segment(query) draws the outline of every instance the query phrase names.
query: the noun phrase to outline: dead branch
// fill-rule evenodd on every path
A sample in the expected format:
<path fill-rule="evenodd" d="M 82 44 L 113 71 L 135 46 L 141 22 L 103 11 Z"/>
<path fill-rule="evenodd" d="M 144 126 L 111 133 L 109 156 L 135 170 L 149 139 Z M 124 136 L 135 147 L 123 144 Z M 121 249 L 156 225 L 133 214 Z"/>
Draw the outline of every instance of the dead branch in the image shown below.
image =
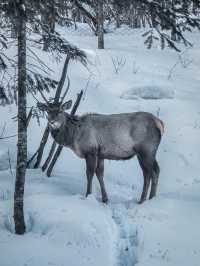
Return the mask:
<path fill-rule="evenodd" d="M 59 145 L 50 164 L 47 171 L 47 176 L 50 177 L 55 164 L 59 157 L 62 151 L 63 147 L 64 146 Z M 81 92 L 77 94 L 77 98 L 75 103 L 72 109 L 71 114 L 71 115 L 75 115 L 76 112 L 80 104 L 82 96 L 83 96 L 83 90 L 81 90 Z M 54 148 L 53 152 L 52 150 L 50 151 L 53 157 L 53 154 L 56 147 L 55 143 L 53 143 L 52 147 L 54 144 Z M 51 159 L 50 157 L 49 161 L 50 163 L 50 159 Z"/>

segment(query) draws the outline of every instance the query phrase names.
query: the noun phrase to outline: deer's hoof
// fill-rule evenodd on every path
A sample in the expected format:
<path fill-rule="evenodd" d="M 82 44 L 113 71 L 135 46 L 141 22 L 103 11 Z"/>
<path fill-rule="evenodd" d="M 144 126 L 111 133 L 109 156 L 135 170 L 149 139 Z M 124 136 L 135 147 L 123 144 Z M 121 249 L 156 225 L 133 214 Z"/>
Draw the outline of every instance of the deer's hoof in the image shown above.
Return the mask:
<path fill-rule="evenodd" d="M 149 198 L 150 201 L 152 199 L 157 195 L 153 194 L 155 195 L 150 195 Z"/>
<path fill-rule="evenodd" d="M 102 198 L 102 202 L 106 204 L 108 203 L 108 198 Z"/>
<path fill-rule="evenodd" d="M 138 202 L 138 204 L 142 204 L 145 200 L 146 199 L 140 199 Z"/>

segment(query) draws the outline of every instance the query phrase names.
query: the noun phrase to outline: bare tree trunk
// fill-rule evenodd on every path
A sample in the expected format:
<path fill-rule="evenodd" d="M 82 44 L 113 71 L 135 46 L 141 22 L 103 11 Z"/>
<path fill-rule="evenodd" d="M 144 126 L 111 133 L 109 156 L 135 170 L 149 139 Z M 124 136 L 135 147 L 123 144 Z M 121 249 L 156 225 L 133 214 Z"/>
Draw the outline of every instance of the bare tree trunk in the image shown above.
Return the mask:
<path fill-rule="evenodd" d="M 192 7 L 192 11 L 194 15 L 197 15 L 198 11 L 198 10 L 200 7 L 200 5 L 199 0 L 193 0 Z"/>
<path fill-rule="evenodd" d="M 46 143 L 47 143 L 50 131 L 48 125 L 47 125 L 45 130 L 43 134 L 43 136 L 38 149 L 36 153 L 33 157 L 29 160 L 28 165 L 30 165 L 32 161 L 35 157 L 37 155 L 36 163 L 34 164 L 34 168 L 38 168 L 40 165 L 43 155 Z M 58 103 L 60 98 L 61 93 L 64 85 L 67 73 L 68 66 L 70 59 L 70 55 L 68 54 L 65 60 L 64 66 L 62 72 L 61 78 L 58 84 L 58 85 L 55 96 L 54 101 Z M 47 158 L 45 162 L 45 164 L 48 164 L 50 159 L 52 158 Z M 53 147 L 51 147 L 51 153 L 54 152 L 55 148 L 52 152 Z M 47 167 L 48 165 L 45 166 L 43 165 L 42 169 Z"/>
<path fill-rule="evenodd" d="M 15 230 L 16 234 L 25 234 L 24 208 L 24 189 L 26 169 L 27 157 L 27 128 L 26 121 L 27 123 L 26 114 L 26 25 L 25 4 L 25 0 L 20 0 L 16 6 L 18 15 L 18 134 L 17 155 L 16 178 L 15 186 L 14 201 L 14 214 Z"/>
<path fill-rule="evenodd" d="M 59 81 L 55 96 L 54 101 L 56 103 L 58 103 L 60 98 L 61 93 L 66 79 L 67 73 L 69 62 L 71 58 L 71 57 L 70 53 L 68 53 L 66 58 L 65 61 L 61 76 L 60 81 Z"/>
<path fill-rule="evenodd" d="M 118 4 L 114 5 L 114 7 L 116 11 L 116 28 L 120 28 L 121 24 L 120 17 L 120 8 Z"/>
<path fill-rule="evenodd" d="M 55 164 L 59 157 L 63 148 L 64 147 L 59 145 L 50 164 L 47 171 L 47 176 L 50 177 Z"/>
<path fill-rule="evenodd" d="M 103 1 L 105 0 L 98 0 L 97 18 L 98 26 L 98 49 L 104 49 L 104 22 L 103 5 Z"/>
<path fill-rule="evenodd" d="M 135 13 L 134 11 L 133 3 L 130 4 L 129 12 L 128 21 L 130 29 L 131 28 L 135 28 L 135 15 L 134 17 Z"/>
<path fill-rule="evenodd" d="M 74 0 L 74 4 L 75 4 L 82 14 L 83 15 L 88 18 L 91 22 L 93 31 L 94 31 L 94 32 L 96 36 L 97 27 L 97 23 L 98 25 L 96 18 L 97 17 L 95 17 L 83 7 L 79 1 L 80 0 Z"/>
<path fill-rule="evenodd" d="M 42 139 L 40 143 L 40 145 L 37 152 L 37 157 L 35 165 L 34 163 L 34 168 L 38 168 L 40 165 L 44 151 L 45 146 L 48 140 L 49 135 L 50 131 L 48 125 L 47 125 L 44 132 Z"/>
<path fill-rule="evenodd" d="M 57 145 L 55 141 L 56 140 L 54 140 L 52 145 L 48 156 L 45 162 L 42 167 L 42 170 L 43 172 L 47 170 L 46 169 L 48 166 L 50 162 L 55 150 Z"/>

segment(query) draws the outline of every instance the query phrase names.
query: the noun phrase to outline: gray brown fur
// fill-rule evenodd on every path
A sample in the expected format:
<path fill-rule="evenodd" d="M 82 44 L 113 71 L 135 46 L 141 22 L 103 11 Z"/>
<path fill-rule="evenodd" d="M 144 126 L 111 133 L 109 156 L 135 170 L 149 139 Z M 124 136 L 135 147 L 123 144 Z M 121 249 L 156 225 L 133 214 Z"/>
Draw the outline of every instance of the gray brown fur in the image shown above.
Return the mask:
<path fill-rule="evenodd" d="M 150 199 L 156 195 L 159 173 L 160 172 L 158 164 L 156 160 L 156 153 L 161 140 L 161 136 L 163 133 L 163 122 L 151 114 L 150 113 L 142 112 L 115 114 L 106 115 L 100 114 L 88 114 L 81 116 L 72 116 L 64 112 L 65 108 L 69 109 L 69 102 L 57 108 L 44 104 L 39 107 L 48 112 L 48 119 L 52 135 L 58 144 L 62 145 L 69 148 L 79 157 L 85 159 L 86 163 L 87 187 L 86 197 L 92 190 L 92 180 L 95 173 L 100 184 L 102 195 L 102 201 L 106 203 L 108 199 L 103 179 L 104 173 L 104 159 L 115 160 L 126 160 L 131 158 L 136 155 L 143 172 L 144 182 L 142 194 L 139 202 L 141 203 L 146 200 L 150 183 L 151 181 Z"/>

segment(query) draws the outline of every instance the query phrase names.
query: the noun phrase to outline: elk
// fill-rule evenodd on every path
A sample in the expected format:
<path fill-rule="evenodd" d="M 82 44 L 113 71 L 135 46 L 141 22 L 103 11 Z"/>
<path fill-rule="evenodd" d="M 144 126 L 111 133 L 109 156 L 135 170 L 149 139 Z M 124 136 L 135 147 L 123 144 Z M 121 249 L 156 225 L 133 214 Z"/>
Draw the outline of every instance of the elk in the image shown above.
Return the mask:
<path fill-rule="evenodd" d="M 102 200 L 105 204 L 108 200 L 104 179 L 104 160 L 128 160 L 136 155 L 142 170 L 144 179 L 143 188 L 139 203 L 143 203 L 147 198 L 149 186 L 151 182 L 151 187 L 149 199 L 153 198 L 156 194 L 160 169 L 156 159 L 157 150 L 164 132 L 164 125 L 162 121 L 151 113 L 143 112 L 112 114 L 107 115 L 103 114 L 90 113 L 79 116 L 70 114 L 65 111 L 71 108 L 72 104 L 72 100 L 63 103 L 64 96 L 61 101 L 56 103 L 50 103 L 43 97 L 47 103 L 38 103 L 38 108 L 47 113 L 48 122 L 52 136 L 58 144 L 71 149 L 77 156 L 85 160 L 86 164 L 87 188 L 86 197 L 92 192 L 92 180 L 95 173 L 100 184 Z"/>

